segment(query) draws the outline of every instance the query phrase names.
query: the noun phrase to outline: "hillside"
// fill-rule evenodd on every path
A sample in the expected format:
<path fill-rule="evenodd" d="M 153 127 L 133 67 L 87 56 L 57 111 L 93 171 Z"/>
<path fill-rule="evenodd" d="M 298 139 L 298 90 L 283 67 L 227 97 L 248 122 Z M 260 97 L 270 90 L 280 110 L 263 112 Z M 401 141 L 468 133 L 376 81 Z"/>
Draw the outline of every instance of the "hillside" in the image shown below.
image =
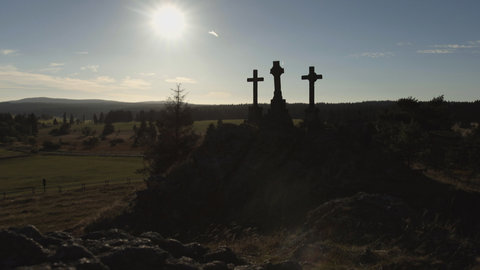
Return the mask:
<path fill-rule="evenodd" d="M 480 221 L 470 210 L 480 207 L 480 195 L 457 190 L 449 185 L 439 183 L 409 168 L 400 160 L 386 153 L 375 142 L 366 126 L 350 131 L 327 128 L 317 132 L 306 132 L 302 129 L 278 130 L 257 129 L 246 125 L 237 126 L 226 124 L 215 129 L 210 129 L 202 146 L 193 153 L 190 159 L 176 168 L 166 177 L 150 178 L 146 191 L 141 191 L 130 210 L 112 220 L 103 220 L 91 225 L 90 230 L 119 226 L 134 232 L 153 230 L 188 241 L 227 242 L 250 254 L 254 260 L 269 253 L 272 258 L 289 258 L 314 264 L 331 263 L 331 256 L 339 256 L 345 264 L 369 263 L 373 266 L 413 267 L 437 269 L 438 264 L 461 268 L 474 264 Z M 272 233 L 282 245 L 266 248 L 261 239 L 266 240 Z M 253 252 L 244 246 L 251 241 L 257 241 L 257 251 Z"/>

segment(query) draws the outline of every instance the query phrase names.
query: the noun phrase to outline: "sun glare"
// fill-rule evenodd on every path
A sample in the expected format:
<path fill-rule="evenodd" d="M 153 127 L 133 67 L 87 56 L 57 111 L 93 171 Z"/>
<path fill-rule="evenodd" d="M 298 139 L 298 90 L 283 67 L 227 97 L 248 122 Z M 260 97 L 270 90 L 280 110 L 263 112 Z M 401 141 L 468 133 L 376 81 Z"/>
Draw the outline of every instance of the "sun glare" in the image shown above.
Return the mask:
<path fill-rule="evenodd" d="M 171 5 L 167 5 L 159 8 L 153 13 L 152 18 L 152 24 L 157 34 L 158 34 L 165 38 L 170 39 L 175 39 L 180 37 L 185 27 L 185 20 L 183 12 L 176 7 Z"/>

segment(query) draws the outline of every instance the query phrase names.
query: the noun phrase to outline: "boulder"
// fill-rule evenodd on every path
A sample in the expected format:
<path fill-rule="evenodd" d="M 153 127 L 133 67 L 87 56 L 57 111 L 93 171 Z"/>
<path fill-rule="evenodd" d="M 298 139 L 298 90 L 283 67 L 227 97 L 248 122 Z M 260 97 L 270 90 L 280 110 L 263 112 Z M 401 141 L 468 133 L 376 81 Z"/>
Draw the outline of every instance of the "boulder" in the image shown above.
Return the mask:
<path fill-rule="evenodd" d="M 125 248 L 119 248 L 115 249 L 109 253 L 100 257 L 101 262 L 106 265 L 111 269 L 121 270 L 136 269 L 146 269 L 144 270 L 153 269 L 161 269 L 165 264 L 166 259 L 170 256 L 167 252 L 159 248 L 151 247 L 129 247 Z"/>
<path fill-rule="evenodd" d="M 39 244 L 32 239 L 16 232 L 8 230 L 0 230 L 0 269 L 6 269 L 24 265 L 32 265 L 47 261 L 48 252 Z"/>
<path fill-rule="evenodd" d="M 91 259 L 95 256 L 88 250 L 84 247 L 80 245 L 76 244 L 64 244 L 58 248 L 55 254 L 52 258 L 53 261 L 62 261 L 64 262 L 77 260 L 83 258 Z"/>
<path fill-rule="evenodd" d="M 212 261 L 207 263 L 202 266 L 202 270 L 229 270 L 229 269 L 226 263 L 221 261 Z"/>
<path fill-rule="evenodd" d="M 237 257 L 237 256 L 230 248 L 226 247 L 219 247 L 219 248 L 215 250 L 204 255 L 204 262 L 208 263 L 209 262 L 217 261 L 221 261 L 228 264 L 231 263 L 235 265 L 245 265 L 246 263 L 245 261 Z"/>

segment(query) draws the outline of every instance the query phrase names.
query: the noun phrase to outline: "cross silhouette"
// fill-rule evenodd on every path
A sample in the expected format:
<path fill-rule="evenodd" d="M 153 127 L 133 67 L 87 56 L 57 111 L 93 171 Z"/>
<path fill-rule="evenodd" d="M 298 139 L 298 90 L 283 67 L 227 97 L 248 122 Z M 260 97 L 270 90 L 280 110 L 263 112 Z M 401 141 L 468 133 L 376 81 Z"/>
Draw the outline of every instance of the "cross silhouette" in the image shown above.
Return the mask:
<path fill-rule="evenodd" d="M 281 87 L 281 83 L 280 76 L 284 73 L 284 69 L 280 66 L 280 61 L 273 61 L 273 66 L 270 71 L 270 72 L 274 77 L 274 100 L 281 99 L 282 99 Z"/>
<path fill-rule="evenodd" d="M 247 78 L 247 82 L 253 82 L 253 103 L 254 107 L 257 107 L 258 105 L 258 82 L 260 81 L 264 81 L 264 78 L 262 77 L 258 77 L 258 72 L 255 68 L 253 71 L 253 77 L 251 78 Z"/>
<path fill-rule="evenodd" d="M 309 80 L 309 107 L 311 108 L 315 107 L 314 96 L 314 90 L 315 92 L 314 86 L 315 82 L 317 79 L 321 79 L 323 78 L 321 74 L 317 74 L 316 75 L 314 66 L 310 66 L 309 69 L 309 73 L 308 75 L 304 75 L 300 78 L 303 80 Z"/>

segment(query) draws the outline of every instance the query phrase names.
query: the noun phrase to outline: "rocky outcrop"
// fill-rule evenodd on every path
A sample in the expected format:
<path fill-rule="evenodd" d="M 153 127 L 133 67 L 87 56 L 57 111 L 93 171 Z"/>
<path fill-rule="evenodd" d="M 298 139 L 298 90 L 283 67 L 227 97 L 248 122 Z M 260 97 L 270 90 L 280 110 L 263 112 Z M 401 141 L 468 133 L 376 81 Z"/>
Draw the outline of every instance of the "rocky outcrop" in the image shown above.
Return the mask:
<path fill-rule="evenodd" d="M 131 235 L 121 230 L 113 229 L 88 233 L 78 239 L 65 232 L 57 232 L 42 234 L 32 225 L 20 228 L 12 228 L 0 231 L 0 269 L 86 269 L 90 270 L 119 269 L 151 269 L 194 270 L 227 270 L 244 269 L 293 270 L 302 269 L 298 263 L 289 261 L 277 264 L 251 265 L 227 247 L 222 247 L 212 250 L 197 243 L 184 244 L 174 239 L 167 239 L 155 232 L 145 232 L 138 236 Z"/>

